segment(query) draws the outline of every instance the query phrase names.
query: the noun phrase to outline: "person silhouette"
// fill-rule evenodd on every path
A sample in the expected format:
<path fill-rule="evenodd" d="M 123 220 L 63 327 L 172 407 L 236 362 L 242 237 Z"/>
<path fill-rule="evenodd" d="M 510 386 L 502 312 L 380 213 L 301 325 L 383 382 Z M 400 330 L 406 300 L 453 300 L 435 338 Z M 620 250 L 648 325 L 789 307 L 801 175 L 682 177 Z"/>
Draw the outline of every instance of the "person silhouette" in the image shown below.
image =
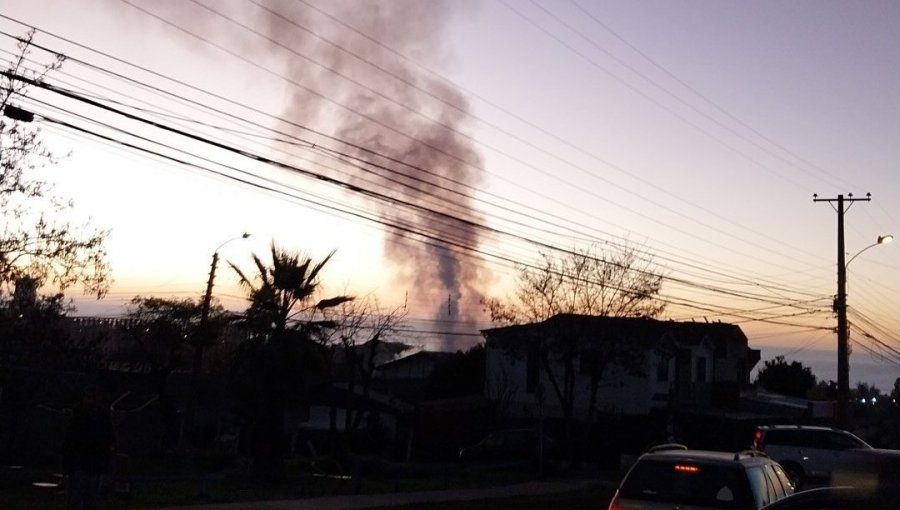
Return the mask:
<path fill-rule="evenodd" d="M 64 469 L 67 476 L 67 510 L 93 510 L 97 508 L 101 478 L 110 468 L 114 443 L 113 427 L 109 411 L 103 404 L 100 390 L 95 387 L 87 387 L 84 392 L 81 401 L 72 409 L 72 416 L 66 434 L 64 442 L 63 459 Z"/>

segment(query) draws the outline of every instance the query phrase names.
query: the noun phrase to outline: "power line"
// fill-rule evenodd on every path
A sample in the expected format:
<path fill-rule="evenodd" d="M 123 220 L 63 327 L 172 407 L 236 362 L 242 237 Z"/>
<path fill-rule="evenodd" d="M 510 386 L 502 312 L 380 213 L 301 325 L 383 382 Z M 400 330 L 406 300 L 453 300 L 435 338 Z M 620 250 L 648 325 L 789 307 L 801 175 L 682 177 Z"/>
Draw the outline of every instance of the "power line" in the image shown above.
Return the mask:
<path fill-rule="evenodd" d="M 372 152 L 367 150 L 358 146 L 355 146 L 355 148 L 369 152 Z M 299 127 L 306 130 L 311 130 L 307 127 L 298 125 L 297 127 Z M 409 165 L 401 161 L 398 163 L 404 164 L 405 166 L 411 166 Z M 383 157 L 387 158 L 387 156 L 382 155 L 378 154 L 379 157 Z M 418 170 L 423 170 L 417 167 L 412 167 L 412 165 L 411 168 L 415 168 Z M 114 58 L 116 57 L 112 57 L 105 54 L 102 54 L 109 57 L 110 58 Z M 178 82 L 184 85 L 189 86 L 189 85 L 182 83 L 184 82 Z M 227 100 L 227 98 L 221 98 L 221 96 L 216 96 L 219 97 L 219 98 Z M 341 141 L 341 143 L 348 143 L 345 141 Z M 678 262 L 681 264 L 686 264 L 683 262 Z M 754 285 L 759 285 L 759 284 L 754 282 Z M 74 44 L 78 44 L 73 42 L 72 42 Z M 321 135 L 323 134 L 319 133 L 317 133 Z M 149 71 L 147 72 L 151 72 L 153 71 Z M 326 136 L 328 135 L 324 135 L 322 136 Z M 376 154 L 378 153 L 374 153 L 372 154 Z M 395 160 L 393 161 L 397 161 L 399 160 Z M 92 51 L 97 51 L 95 50 L 94 50 Z"/>
<path fill-rule="evenodd" d="M 161 158 L 168 159 L 183 165 L 197 167 L 196 164 L 154 151 L 125 142 L 119 141 L 98 133 L 89 131 L 67 122 L 54 119 L 45 116 L 46 120 L 80 131 L 88 133 L 111 142 L 118 143 L 130 148 L 147 152 Z M 520 264 L 522 263 L 500 255 L 483 252 L 462 244 L 450 242 L 445 238 L 441 239 L 430 235 L 379 220 L 366 217 L 369 221 L 377 221 L 382 224 L 409 233 L 424 237 L 465 250 L 471 250 L 510 262 Z M 710 307 L 694 304 L 689 301 L 666 298 L 667 302 L 684 306 L 702 309 L 708 311 L 714 311 Z M 213 172 L 249 185 L 275 192 L 282 193 L 262 185 L 251 182 L 243 179 L 225 175 L 220 172 L 214 171 Z M 762 322 L 777 323 L 788 325 L 793 324 L 765 319 L 754 319 Z M 729 313 L 728 315 L 751 319 L 749 316 Z M 46 88 L 51 86 L 47 84 L 41 84 Z"/>
<path fill-rule="evenodd" d="M 167 126 L 109 106 L 45 82 L 41 82 L 25 77 L 15 75 L 6 71 L 0 71 L 2 75 L 10 79 L 16 79 L 32 85 L 116 114 L 131 120 L 144 123 L 156 128 L 182 136 L 249 159 L 299 173 L 371 198 L 397 204 L 447 219 L 470 228 L 482 229 L 497 234 L 503 234 L 545 249 L 554 250 L 570 255 L 578 255 L 575 252 L 559 248 L 530 239 L 498 230 L 475 222 L 393 197 L 311 171 L 227 145 L 180 129 Z M 689 286 L 714 291 L 721 294 L 757 300 L 762 302 L 777 303 L 765 297 L 744 293 L 739 293 L 729 290 L 696 283 L 662 274 L 663 279 Z M 656 275 L 645 270 L 632 268 L 639 273 Z M 628 289 L 618 288 L 619 292 L 633 292 Z M 620 265 L 614 261 L 603 261 L 610 264 Z"/>

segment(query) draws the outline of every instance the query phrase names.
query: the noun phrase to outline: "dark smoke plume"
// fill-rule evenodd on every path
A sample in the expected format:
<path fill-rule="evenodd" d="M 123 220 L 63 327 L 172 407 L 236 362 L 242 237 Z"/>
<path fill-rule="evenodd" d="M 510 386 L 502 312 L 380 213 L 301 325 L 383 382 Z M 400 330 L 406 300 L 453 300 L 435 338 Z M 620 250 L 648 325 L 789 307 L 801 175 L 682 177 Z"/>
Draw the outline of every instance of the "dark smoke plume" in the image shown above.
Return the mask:
<path fill-rule="evenodd" d="M 351 79 L 349 80 L 301 58 L 291 58 L 286 71 L 290 78 L 344 106 L 340 107 L 314 94 L 295 87 L 282 116 L 287 120 L 329 131 L 339 138 L 386 155 L 428 172 L 384 160 L 378 162 L 400 172 L 399 176 L 380 169 L 375 178 L 367 174 L 361 186 L 389 191 L 397 198 L 479 223 L 484 220 L 467 197 L 473 193 L 460 185 L 477 186 L 482 182 L 481 158 L 470 139 L 461 134 L 469 121 L 467 102 L 459 90 L 403 61 L 396 55 L 360 35 L 365 34 L 404 55 L 432 64 L 442 58 L 444 29 L 461 3 L 448 1 L 397 0 L 330 2 L 321 3 L 321 9 L 359 31 L 354 32 L 298 1 L 270 0 L 263 3 L 269 10 L 266 24 L 270 37 Z M 385 253 L 397 269 L 399 289 L 407 290 L 412 311 L 427 312 L 439 320 L 466 321 L 477 320 L 484 275 L 452 249 L 414 242 L 404 231 L 388 230 Z M 467 224 L 419 210 L 393 205 L 379 204 L 380 217 L 475 248 L 480 244 L 479 232 Z M 453 348 L 453 337 L 443 338 L 445 348 Z M 388 70 L 392 76 L 372 66 Z"/>
<path fill-rule="evenodd" d="M 321 166 L 315 170 L 409 203 L 446 213 L 465 222 L 423 210 L 356 197 L 349 198 L 377 204 L 377 213 L 384 221 L 475 249 L 481 245 L 480 233 L 467 222 L 483 223 L 483 216 L 473 207 L 470 190 L 482 184 L 482 158 L 464 132 L 470 121 L 467 101 L 457 88 L 403 60 L 396 52 L 434 68 L 447 59 L 444 46 L 445 30 L 455 15 L 471 14 L 478 6 L 474 1 L 442 0 L 247 0 L 237 3 L 202 0 L 161 0 L 157 2 L 140 2 L 143 13 L 169 20 L 175 18 L 187 45 L 222 59 L 221 54 L 186 34 L 199 33 L 240 54 L 265 63 L 283 62 L 283 69 L 277 70 L 294 84 L 286 84 L 288 100 L 280 116 L 286 122 L 280 129 L 295 129 L 298 136 L 388 167 L 394 172 L 369 166 L 370 174 L 320 155 Z M 428 314 L 451 325 L 435 328 L 453 333 L 457 323 L 479 320 L 481 290 L 490 276 L 479 272 L 478 265 L 459 255 L 459 248 L 446 247 L 433 240 L 421 244 L 404 231 L 387 228 L 385 254 L 396 270 L 398 294 L 406 292 L 412 315 Z M 297 123 L 406 163 L 402 164 L 359 151 L 294 127 Z M 444 350 L 456 347 L 453 334 L 442 337 Z M 130 16 L 142 16 L 135 11 L 127 10 Z"/>

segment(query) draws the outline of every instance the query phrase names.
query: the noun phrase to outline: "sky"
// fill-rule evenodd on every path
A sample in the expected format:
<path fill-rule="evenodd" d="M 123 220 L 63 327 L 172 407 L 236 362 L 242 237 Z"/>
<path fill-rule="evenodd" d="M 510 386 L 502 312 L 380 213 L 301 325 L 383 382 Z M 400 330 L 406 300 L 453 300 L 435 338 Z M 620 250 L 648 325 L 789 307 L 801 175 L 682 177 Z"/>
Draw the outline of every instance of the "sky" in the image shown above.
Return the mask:
<path fill-rule="evenodd" d="M 738 323 L 766 360 L 778 355 L 810 364 L 821 379 L 836 378 L 829 357 L 836 345 L 831 301 L 836 292 L 837 216 L 833 202 L 813 202 L 813 196 L 872 198 L 847 204 L 845 226 L 851 332 L 851 382 L 868 381 L 887 391 L 900 370 L 900 244 L 871 246 L 880 234 L 900 234 L 900 4 L 890 1 L 687 1 L 499 0 L 493 1 L 145 0 L 30 1 L 0 3 L 3 61 L 9 61 L 16 37 L 36 27 L 35 43 L 70 59 L 47 81 L 132 115 L 133 119 L 38 89 L 21 104 L 37 112 L 49 147 L 68 156 L 43 174 L 77 204 L 70 218 L 110 230 L 108 250 L 116 282 L 102 302 L 72 293 L 82 315 L 119 315 L 134 295 L 198 297 L 205 289 L 212 253 L 220 253 L 214 296 L 236 311 L 246 305 L 228 262 L 250 271 L 251 253 L 265 257 L 272 242 L 318 259 L 336 252 L 323 275 L 328 292 L 377 296 L 384 307 L 404 307 L 427 348 L 466 348 L 479 340 L 478 329 L 488 326 L 478 304 L 480 297 L 506 297 L 515 283 L 514 263 L 534 264 L 541 250 L 638 247 L 665 276 L 666 319 Z M 34 48 L 31 66 L 49 61 L 49 52 Z"/>

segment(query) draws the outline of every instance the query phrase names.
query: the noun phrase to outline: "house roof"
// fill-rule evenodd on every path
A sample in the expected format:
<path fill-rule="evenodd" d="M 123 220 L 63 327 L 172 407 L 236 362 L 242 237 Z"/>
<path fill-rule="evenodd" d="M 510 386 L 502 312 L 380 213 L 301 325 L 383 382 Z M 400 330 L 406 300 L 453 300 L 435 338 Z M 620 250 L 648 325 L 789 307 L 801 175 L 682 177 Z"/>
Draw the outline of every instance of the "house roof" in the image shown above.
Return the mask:
<path fill-rule="evenodd" d="M 715 343 L 731 339 L 747 343 L 747 338 L 738 325 L 722 323 L 662 321 L 650 318 L 618 317 L 595 316 L 574 314 L 559 314 L 541 322 L 481 330 L 487 341 L 523 341 L 532 338 L 564 333 L 584 335 L 588 341 L 600 341 L 605 337 L 613 336 L 617 337 L 626 336 L 654 344 L 667 337 L 680 346 L 696 345 L 705 340 Z M 597 336 L 590 336 L 595 333 L 601 333 Z"/>
<path fill-rule="evenodd" d="M 423 350 L 413 354 L 389 361 L 378 366 L 377 369 L 382 370 L 390 368 L 394 368 L 413 363 L 425 363 L 430 362 L 436 364 L 446 361 L 453 358 L 455 354 L 450 352 L 430 351 Z"/>

